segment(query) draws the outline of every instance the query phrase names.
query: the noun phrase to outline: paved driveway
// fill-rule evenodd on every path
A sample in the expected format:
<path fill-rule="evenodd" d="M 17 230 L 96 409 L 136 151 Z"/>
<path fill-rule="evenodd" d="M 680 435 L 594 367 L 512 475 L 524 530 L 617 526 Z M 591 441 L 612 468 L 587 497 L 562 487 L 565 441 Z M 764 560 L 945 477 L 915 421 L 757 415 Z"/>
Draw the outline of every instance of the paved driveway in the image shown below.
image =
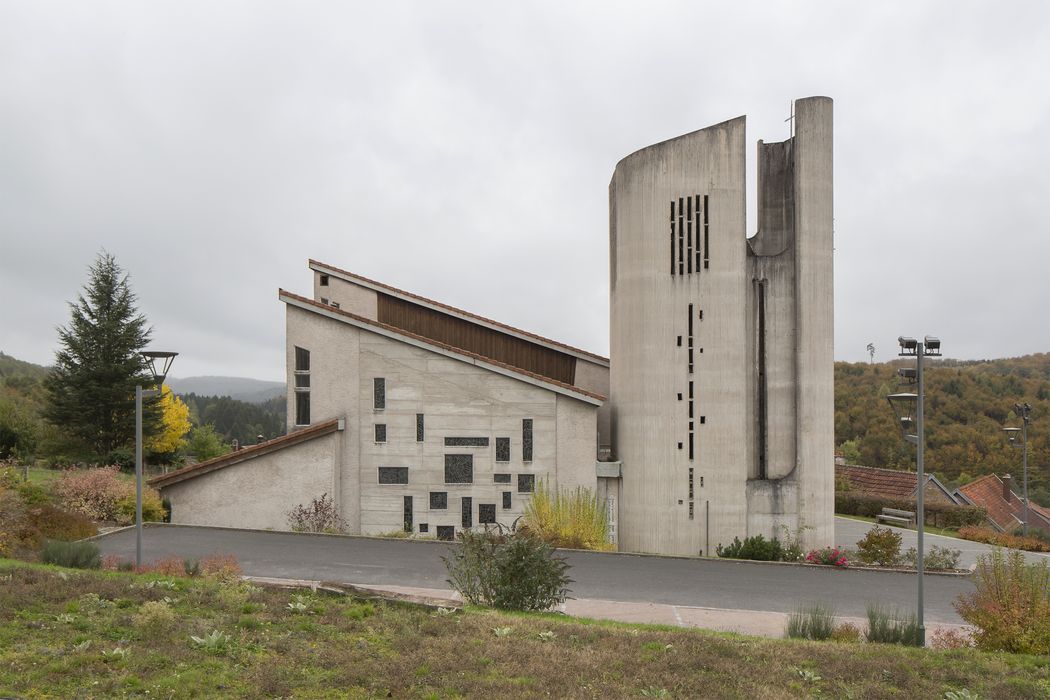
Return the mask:
<path fill-rule="evenodd" d="M 933 545 L 961 550 L 960 565 L 964 568 L 971 568 L 976 562 L 978 556 L 989 552 L 995 549 L 991 545 L 960 539 L 924 533 L 924 549 L 928 552 Z M 864 537 L 873 526 L 872 523 L 839 517 L 835 517 L 835 540 L 838 545 L 855 548 L 856 542 Z M 888 526 L 902 536 L 902 552 L 917 546 L 917 532 L 911 529 Z M 1043 553 L 1025 552 L 1026 560 L 1033 563 L 1044 561 L 1050 562 L 1050 556 Z"/>
<path fill-rule="evenodd" d="M 778 612 L 789 612 L 802 603 L 823 602 L 831 604 L 838 615 L 864 617 L 867 603 L 876 602 L 907 610 L 914 609 L 917 578 L 912 574 L 861 571 L 710 559 L 696 559 L 618 554 L 569 552 L 572 596 L 582 598 Z M 198 558 L 212 553 L 234 553 L 247 575 L 298 578 L 360 584 L 408 586 L 426 588 L 448 588 L 442 557 L 450 546 L 444 543 L 171 526 L 148 526 L 144 532 L 144 558 L 148 561 L 170 556 Z M 927 621 L 961 623 L 951 604 L 959 594 L 973 590 L 969 579 L 932 575 L 925 578 Z M 107 534 L 98 541 L 104 554 L 116 554 L 128 559 L 134 558 L 134 529 Z"/>

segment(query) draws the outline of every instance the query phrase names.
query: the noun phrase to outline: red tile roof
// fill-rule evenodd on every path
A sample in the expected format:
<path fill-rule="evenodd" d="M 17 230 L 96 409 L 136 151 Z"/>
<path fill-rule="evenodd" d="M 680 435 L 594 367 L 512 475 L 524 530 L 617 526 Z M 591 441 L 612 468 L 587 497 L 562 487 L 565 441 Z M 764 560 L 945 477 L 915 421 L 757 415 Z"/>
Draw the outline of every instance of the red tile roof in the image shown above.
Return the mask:
<path fill-rule="evenodd" d="M 513 334 L 524 336 L 604 364 L 609 365 L 609 358 L 554 340 L 448 305 L 362 276 L 310 258 L 309 263 L 311 267 L 317 267 L 384 289 L 397 296 L 413 300 L 442 309 L 455 315 L 460 316 L 502 329 Z"/>
<path fill-rule="evenodd" d="M 290 299 L 302 305 L 308 305 L 315 310 L 353 320 L 358 323 L 372 327 L 462 356 L 496 366 L 515 374 L 527 377 L 541 383 L 558 387 L 567 391 L 604 402 L 608 398 L 603 395 L 529 371 L 468 351 L 415 334 L 400 328 L 371 319 L 280 289 L 279 298 L 287 303 Z"/>
<path fill-rule="evenodd" d="M 152 486 L 161 488 L 248 460 L 266 454 L 332 433 L 340 429 L 339 425 L 340 419 L 333 419 L 328 421 L 310 426 L 265 442 L 243 448 L 215 458 L 194 464 L 166 474 L 149 479 L 147 483 Z"/>
<path fill-rule="evenodd" d="M 1002 530 L 1009 531 L 1018 527 L 1023 521 L 1024 504 L 1022 499 L 1010 489 L 1010 499 L 1004 498 L 1004 488 L 1002 480 L 996 474 L 989 474 L 958 488 L 959 492 L 976 505 L 986 509 L 989 519 Z M 1050 531 L 1050 511 L 1030 502 L 1029 509 L 1029 526 Z"/>
<path fill-rule="evenodd" d="M 916 498 L 917 482 L 917 473 L 862 466 L 835 465 L 836 479 L 846 478 L 849 484 L 850 490 L 877 496 L 907 500 Z M 949 492 L 931 475 L 926 474 L 926 483 L 932 481 L 944 491 L 949 500 L 954 501 Z"/>

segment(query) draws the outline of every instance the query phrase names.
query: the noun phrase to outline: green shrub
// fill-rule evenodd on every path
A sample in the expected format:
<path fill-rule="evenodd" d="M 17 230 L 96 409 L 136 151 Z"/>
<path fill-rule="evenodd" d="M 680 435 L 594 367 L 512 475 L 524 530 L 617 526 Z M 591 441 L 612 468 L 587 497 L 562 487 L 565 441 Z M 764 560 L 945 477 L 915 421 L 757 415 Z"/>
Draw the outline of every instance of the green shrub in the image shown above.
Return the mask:
<path fill-rule="evenodd" d="M 916 501 L 906 499 L 896 499 L 865 495 L 850 491 L 835 491 L 835 512 L 839 514 L 852 515 L 874 518 L 881 513 L 883 508 L 890 508 L 916 512 Z M 957 529 L 966 526 L 980 526 L 986 521 L 987 515 L 983 508 L 971 506 L 963 506 L 926 502 L 924 506 L 926 525 L 942 528 Z"/>
<path fill-rule="evenodd" d="M 786 633 L 789 638 L 795 638 L 815 640 L 825 640 L 831 638 L 835 629 L 833 609 L 822 604 L 818 604 L 810 606 L 797 608 L 789 617 Z"/>
<path fill-rule="evenodd" d="M 860 562 L 868 565 L 887 566 L 897 566 L 901 561 L 901 546 L 902 538 L 900 534 L 887 527 L 880 527 L 876 524 L 857 544 L 858 558 Z"/>
<path fill-rule="evenodd" d="M 459 537 L 459 545 L 444 562 L 449 574 L 448 582 L 469 603 L 513 610 L 545 610 L 565 601 L 571 581 L 567 574 L 568 564 L 546 542 L 530 534 L 518 533 L 507 535 L 491 532 L 463 531 Z"/>
<path fill-rule="evenodd" d="M 783 559 L 785 553 L 783 547 L 777 538 L 766 540 L 762 534 L 746 538 L 742 543 L 737 536 L 730 545 L 723 547 L 720 543 L 716 549 L 717 555 L 722 558 L 743 559 L 762 561 L 779 561 Z"/>
<path fill-rule="evenodd" d="M 41 551 L 41 560 L 45 563 L 71 568 L 90 569 L 101 568 L 101 559 L 99 547 L 91 542 L 66 542 L 58 540 L 48 540 Z"/>
<path fill-rule="evenodd" d="M 867 606 L 868 628 L 866 637 L 869 642 L 886 643 L 895 643 L 910 646 L 923 646 L 922 632 L 919 627 L 915 613 L 903 614 L 896 610 L 891 613 L 883 607 L 876 605 Z"/>
<path fill-rule="evenodd" d="M 17 486 L 17 491 L 23 503 L 28 506 L 48 504 L 51 502 L 51 495 L 47 488 L 40 485 L 29 482 L 23 482 Z"/>
<path fill-rule="evenodd" d="M 924 559 L 924 569 L 931 570 L 954 570 L 959 568 L 959 560 L 961 556 L 961 550 L 932 545 L 926 553 Z M 904 558 L 912 568 L 917 568 L 917 550 L 914 546 L 905 553 Z"/>
<path fill-rule="evenodd" d="M 977 647 L 985 650 L 1050 655 L 1050 569 L 1045 561 L 1035 564 L 1027 564 L 1021 552 L 996 549 L 988 555 L 979 556 L 974 576 L 975 592 L 960 597 L 955 603 L 955 608 L 965 621 L 977 629 L 974 637 Z"/>
<path fill-rule="evenodd" d="M 588 489 L 578 488 L 571 492 L 564 492 L 550 487 L 545 480 L 540 479 L 537 483 L 533 494 L 526 506 L 522 522 L 523 526 L 552 546 L 603 551 L 611 549 L 613 545 L 609 540 L 608 519 L 604 503 Z"/>

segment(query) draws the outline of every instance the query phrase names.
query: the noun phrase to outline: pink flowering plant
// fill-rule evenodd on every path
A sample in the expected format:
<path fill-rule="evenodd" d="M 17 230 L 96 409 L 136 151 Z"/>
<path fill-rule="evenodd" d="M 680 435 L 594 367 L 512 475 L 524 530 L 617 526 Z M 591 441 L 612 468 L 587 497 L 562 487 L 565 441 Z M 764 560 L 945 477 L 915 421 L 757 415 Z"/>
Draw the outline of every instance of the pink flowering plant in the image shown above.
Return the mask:
<path fill-rule="evenodd" d="M 805 561 L 809 563 L 832 566 L 840 568 L 845 568 L 850 566 L 845 553 L 836 547 L 823 547 L 825 548 L 810 551 L 805 557 Z"/>

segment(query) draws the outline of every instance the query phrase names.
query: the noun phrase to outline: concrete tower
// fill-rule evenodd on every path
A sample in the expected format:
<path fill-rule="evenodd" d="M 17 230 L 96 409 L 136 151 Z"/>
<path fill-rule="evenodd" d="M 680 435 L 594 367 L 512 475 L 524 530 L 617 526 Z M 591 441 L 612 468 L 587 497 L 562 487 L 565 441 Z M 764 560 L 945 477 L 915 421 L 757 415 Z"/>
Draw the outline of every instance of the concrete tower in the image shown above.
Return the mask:
<path fill-rule="evenodd" d="M 803 527 L 806 545 L 830 544 L 833 536 L 832 100 L 816 96 L 795 102 L 795 137 L 778 144 L 759 144 L 759 232 L 748 241 L 745 226 L 745 119 L 741 117 L 640 150 L 619 162 L 610 183 L 611 401 L 613 451 L 624 467 L 619 519 L 621 550 L 705 555 L 738 536 L 779 534 L 780 526 Z"/>

